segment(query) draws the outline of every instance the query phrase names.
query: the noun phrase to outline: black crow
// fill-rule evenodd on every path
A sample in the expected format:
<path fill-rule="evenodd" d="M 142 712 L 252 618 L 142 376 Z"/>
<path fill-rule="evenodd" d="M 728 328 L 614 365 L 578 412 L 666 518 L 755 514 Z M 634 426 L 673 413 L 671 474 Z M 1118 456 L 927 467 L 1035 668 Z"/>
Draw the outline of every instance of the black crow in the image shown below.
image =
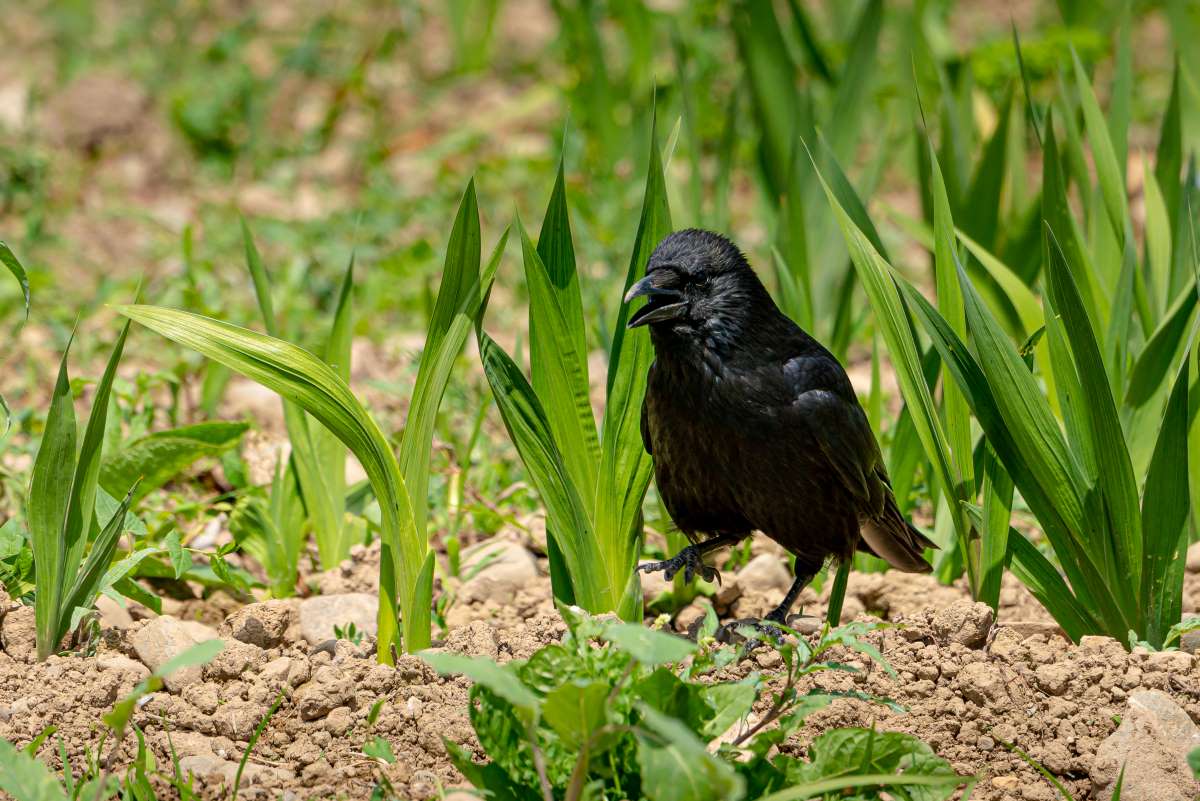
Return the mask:
<path fill-rule="evenodd" d="M 904 572 L 930 572 L 922 550 L 936 546 L 906 521 L 897 507 L 877 442 L 844 369 L 830 352 L 780 311 L 737 247 L 727 237 L 691 228 L 668 235 L 650 256 L 645 276 L 630 289 L 624 301 L 646 296 L 648 302 L 629 317 L 628 327 L 648 325 L 655 352 L 640 422 L 645 449 L 653 456 L 657 487 L 668 513 L 693 544 L 666 561 L 640 564 L 639 571 L 664 571 L 669 580 L 682 568 L 688 581 L 696 574 L 712 581 L 718 574 L 702 560 L 705 553 L 740 541 L 757 529 L 795 555 L 795 580 L 782 602 L 765 619 L 784 624 L 797 596 L 828 559 L 846 560 L 858 549 L 873 553 Z"/>

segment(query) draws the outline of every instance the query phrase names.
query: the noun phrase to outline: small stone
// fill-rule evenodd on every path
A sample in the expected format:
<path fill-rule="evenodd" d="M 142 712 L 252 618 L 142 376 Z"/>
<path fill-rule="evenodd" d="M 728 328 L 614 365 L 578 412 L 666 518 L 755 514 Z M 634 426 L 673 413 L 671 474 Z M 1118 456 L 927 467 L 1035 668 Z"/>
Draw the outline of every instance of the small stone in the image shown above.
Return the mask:
<path fill-rule="evenodd" d="M 350 711 L 348 707 L 342 706 L 332 709 L 326 718 L 325 725 L 325 729 L 332 735 L 336 737 L 343 735 L 352 727 L 353 723 Z"/>
<path fill-rule="evenodd" d="M 1090 773 L 1099 799 L 1110 799 L 1116 779 L 1124 766 L 1123 798 L 1162 801 L 1192 801 L 1200 791 L 1200 784 L 1194 780 L 1187 762 L 1188 753 L 1200 745 L 1200 732 L 1187 713 L 1167 695 L 1154 689 L 1131 693 L 1120 727 L 1099 746 Z"/>
<path fill-rule="evenodd" d="M 984 646 L 994 620 L 994 612 L 987 604 L 974 602 L 964 599 L 936 612 L 932 622 L 933 630 L 943 642 L 957 642 L 969 648 L 978 648 Z"/>
<path fill-rule="evenodd" d="M 109 597 L 102 594 L 97 598 L 95 606 L 99 614 L 99 625 L 103 628 L 110 628 L 122 630 L 131 628 L 135 622 L 126 607 Z"/>
<path fill-rule="evenodd" d="M 352 622 L 360 633 L 373 636 L 377 633 L 378 597 L 364 593 L 349 593 L 345 594 L 318 596 L 306 599 L 299 606 L 300 635 L 313 647 L 336 637 L 335 627 L 344 629 Z"/>
<path fill-rule="evenodd" d="M 337 707 L 348 705 L 354 697 L 354 686 L 349 679 L 332 667 L 326 666 L 318 669 L 311 680 L 296 691 L 295 702 L 302 720 L 316 720 L 324 717 Z"/>
<path fill-rule="evenodd" d="M 979 750 L 984 751 L 991 751 L 995 748 L 996 742 L 990 737 L 985 735 L 978 738 L 976 745 Z"/>
<path fill-rule="evenodd" d="M 465 579 L 458 591 L 457 600 L 463 603 L 479 603 L 491 601 L 501 605 L 510 604 L 515 600 L 517 593 L 538 575 L 536 561 L 532 553 L 519 543 L 508 540 L 492 538 L 465 550 L 462 555 L 461 574 Z"/>
<path fill-rule="evenodd" d="M 154 671 L 176 656 L 199 642 L 218 638 L 217 632 L 203 624 L 182 622 L 173 617 L 164 615 L 150 621 L 131 635 L 130 641 L 137 656 L 148 669 Z M 182 668 L 165 678 L 164 682 L 168 690 L 175 692 L 202 678 L 202 669 L 199 665 Z"/>
<path fill-rule="evenodd" d="M 1193 655 L 1200 651 L 1200 628 L 1182 633 L 1180 640 L 1180 649 L 1185 652 Z"/>
<path fill-rule="evenodd" d="M 280 645 L 291 621 L 292 613 L 292 605 L 288 602 L 276 600 L 250 604 L 242 608 L 227 618 L 225 625 L 233 639 L 265 649 L 273 648 Z"/>
<path fill-rule="evenodd" d="M 1200 573 L 1200 541 L 1190 545 L 1187 550 L 1186 559 L 1186 571 L 1192 573 Z"/>
<path fill-rule="evenodd" d="M 1038 686 L 1045 693 L 1055 696 L 1062 695 L 1067 688 L 1074 671 L 1070 665 L 1062 663 L 1039 665 L 1035 672 L 1035 679 Z"/>
<path fill-rule="evenodd" d="M 762 553 L 750 560 L 735 576 L 735 582 L 743 591 L 751 589 L 758 592 L 774 590 L 786 593 L 793 582 L 793 578 L 787 569 L 786 562 L 777 555 L 766 553 Z"/>
<path fill-rule="evenodd" d="M 108 654 L 97 658 L 97 667 L 102 671 L 126 672 L 140 680 L 148 677 L 150 672 L 148 668 L 140 662 L 120 654 Z"/>

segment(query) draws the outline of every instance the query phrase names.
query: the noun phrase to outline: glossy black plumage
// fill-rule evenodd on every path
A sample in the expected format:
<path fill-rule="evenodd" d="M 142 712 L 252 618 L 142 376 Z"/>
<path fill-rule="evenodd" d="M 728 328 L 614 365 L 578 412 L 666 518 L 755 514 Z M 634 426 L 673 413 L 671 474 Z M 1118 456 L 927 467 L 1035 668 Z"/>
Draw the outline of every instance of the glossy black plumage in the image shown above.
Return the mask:
<path fill-rule="evenodd" d="M 630 291 L 628 299 L 645 294 L 648 303 L 630 317 L 630 326 L 649 325 L 655 351 L 642 416 L 642 440 L 653 457 L 657 488 L 673 521 L 696 545 L 675 559 L 641 568 L 710 573 L 697 562 L 702 553 L 760 530 L 796 556 L 797 582 L 773 617 L 782 622 L 795 597 L 828 558 L 847 559 L 857 548 L 874 553 L 902 571 L 929 572 L 921 551 L 932 544 L 902 518 L 896 505 L 876 440 L 842 365 L 819 343 L 781 313 L 736 246 L 718 234 L 692 229 L 673 233 L 661 242 L 648 261 L 647 276 Z"/>

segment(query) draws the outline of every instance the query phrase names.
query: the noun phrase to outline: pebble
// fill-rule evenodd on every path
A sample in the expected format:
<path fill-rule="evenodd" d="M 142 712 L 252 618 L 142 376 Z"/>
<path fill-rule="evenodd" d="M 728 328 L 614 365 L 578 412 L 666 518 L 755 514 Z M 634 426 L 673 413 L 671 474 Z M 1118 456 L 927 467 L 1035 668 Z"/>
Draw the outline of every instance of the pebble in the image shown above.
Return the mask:
<path fill-rule="evenodd" d="M 337 637 L 334 628 L 345 628 L 352 622 L 360 633 L 373 636 L 377 633 L 377 618 L 379 605 L 378 596 L 363 593 L 348 593 L 344 594 L 316 596 L 306 599 L 299 604 L 299 620 L 301 636 L 313 647 Z"/>
<path fill-rule="evenodd" d="M 168 661 L 197 643 L 219 638 L 216 631 L 199 623 L 182 621 L 170 616 L 162 616 L 152 620 L 132 634 L 130 642 L 139 660 L 152 671 L 156 670 Z M 203 667 L 195 665 L 179 669 L 166 678 L 164 683 L 169 691 L 176 692 L 189 684 L 201 680 Z"/>

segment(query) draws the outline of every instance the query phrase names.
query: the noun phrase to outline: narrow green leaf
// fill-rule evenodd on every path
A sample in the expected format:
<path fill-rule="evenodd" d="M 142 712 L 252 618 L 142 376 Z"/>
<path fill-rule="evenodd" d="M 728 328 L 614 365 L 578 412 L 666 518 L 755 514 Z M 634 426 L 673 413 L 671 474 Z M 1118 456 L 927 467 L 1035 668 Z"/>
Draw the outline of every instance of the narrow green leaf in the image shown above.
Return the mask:
<path fill-rule="evenodd" d="M 494 693 L 518 708 L 532 713 L 541 706 L 541 699 L 524 685 L 511 667 L 498 664 L 485 657 L 471 657 L 458 654 L 427 651 L 417 655 L 442 675 L 462 674 L 476 684 L 483 685 Z"/>
<path fill-rule="evenodd" d="M 1189 359 L 1185 359 L 1170 395 L 1146 478 L 1141 521 L 1145 538 L 1144 559 L 1141 578 L 1141 607 L 1146 630 L 1140 633 L 1155 647 L 1162 647 L 1169 629 L 1179 621 L 1182 613 L 1183 576 L 1188 538 L 1189 504 L 1188 399 Z"/>
<path fill-rule="evenodd" d="M 595 486 L 600 449 L 590 399 L 586 351 L 577 350 L 584 337 L 582 316 L 572 319 L 571 301 L 564 302 L 553 282 L 553 277 L 518 219 L 517 226 L 521 241 L 526 282 L 529 289 L 530 359 L 532 384 L 546 412 L 551 431 L 572 481 L 580 489 L 587 513 L 591 513 L 595 496 L 586 489 Z M 556 231 L 558 216 L 552 207 L 543 228 L 543 241 L 568 239 L 556 246 L 561 249 L 569 247 L 569 235 Z"/>
<path fill-rule="evenodd" d="M 18 282 L 22 291 L 25 315 L 24 320 L 28 321 L 31 303 L 30 287 L 28 277 L 22 265 L 8 245 L 0 240 L 0 263 L 3 263 Z"/>
<path fill-rule="evenodd" d="M 1052 231 L 1047 229 L 1049 296 L 1055 312 L 1061 316 L 1087 402 L 1084 408 L 1088 419 L 1098 471 L 1099 500 L 1106 517 L 1083 530 L 1093 532 L 1089 547 L 1099 553 L 1109 572 L 1109 579 L 1127 614 L 1135 615 L 1129 589 L 1140 585 L 1142 562 L 1142 541 L 1137 488 L 1128 451 L 1098 344 L 1088 318 L 1070 266 Z"/>
<path fill-rule="evenodd" d="M 76 461 L 76 423 L 67 364 L 71 344 L 70 340 L 65 348 L 47 416 L 46 426 L 33 468 L 27 508 L 27 518 L 33 552 L 37 593 L 35 597 L 35 624 L 39 660 L 44 659 L 58 647 L 54 637 L 58 627 L 58 616 L 65 590 L 67 572 L 64 564 L 67 552 L 63 531 Z"/>
<path fill-rule="evenodd" d="M 1164 384 L 1173 363 L 1184 340 L 1197 300 L 1196 286 L 1194 277 L 1165 314 L 1138 357 L 1129 379 L 1125 402 L 1134 406 L 1140 406 L 1147 402 Z"/>
<path fill-rule="evenodd" d="M 0 789 L 17 801 L 66 801 L 67 795 L 59 781 L 44 763 L 23 749 L 18 749 L 6 740 L 0 738 L 0 781 Z"/>
<path fill-rule="evenodd" d="M 612 607 L 626 620 L 641 620 L 640 582 L 634 572 L 642 535 L 641 509 L 652 471 L 652 460 L 643 447 L 640 427 L 641 413 L 653 351 L 649 333 L 643 327 L 627 332 L 626 325 L 631 309 L 623 303 L 617 316 L 613 336 L 602 430 L 600 467 L 595 488 L 595 534 L 607 574 L 605 583 L 612 595 Z M 642 208 L 622 295 L 643 275 L 653 249 L 673 230 L 661 160 L 652 127 L 650 154 Z"/>
<path fill-rule="evenodd" d="M 460 355 L 483 298 L 490 288 L 491 280 L 507 241 L 507 230 L 502 236 L 489 264 L 486 278 L 481 280 L 480 269 L 482 243 L 476 194 L 473 179 L 468 185 L 460 202 L 448 243 L 441 281 L 431 317 L 399 454 L 399 463 L 409 492 L 416 530 L 423 536 L 427 526 L 428 506 L 428 485 L 433 434 L 438 412 L 455 361 Z"/>
<path fill-rule="evenodd" d="M 1120 243 L 1124 243 L 1128 213 L 1125 194 L 1124 171 L 1116 156 L 1107 125 L 1090 82 L 1076 52 L 1072 49 L 1072 55 L 1082 108 L 1093 155 L 1093 160 L 1110 224 Z"/>
<path fill-rule="evenodd" d="M 71 587 L 64 597 L 59 612 L 59 628 L 56 634 L 56 640 L 60 640 L 67 634 L 73 610 L 77 608 L 90 608 L 99 592 L 101 580 L 111 564 L 132 498 L 135 487 L 131 487 L 118 509 L 96 538 L 86 560 L 77 576 L 72 577 Z"/>
<path fill-rule="evenodd" d="M 599 546 L 579 496 L 579 491 L 571 481 L 550 430 L 549 422 L 536 394 L 514 361 L 485 333 L 479 332 L 479 351 L 485 373 L 508 433 L 547 512 L 547 530 L 555 539 L 562 553 L 579 604 L 591 612 L 611 611 L 614 592 L 608 583 Z"/>
<path fill-rule="evenodd" d="M 1170 300 L 1172 252 L 1172 222 L 1168 214 L 1165 200 L 1154 173 L 1150 168 L 1148 159 L 1143 158 L 1145 217 L 1145 247 L 1147 264 L 1146 277 L 1150 284 L 1150 295 L 1154 311 L 1158 316 L 1153 320 L 1156 325 L 1161 322 L 1163 310 Z"/>
<path fill-rule="evenodd" d="M 1168 220 L 1174 225 L 1174 221 L 1178 219 L 1181 200 L 1181 189 L 1180 182 L 1183 165 L 1182 119 L 1180 91 L 1180 63 L 1177 55 L 1175 60 L 1171 91 L 1167 107 L 1162 122 L 1158 144 L 1156 149 L 1155 172 L 1156 181 L 1162 192 Z"/>

